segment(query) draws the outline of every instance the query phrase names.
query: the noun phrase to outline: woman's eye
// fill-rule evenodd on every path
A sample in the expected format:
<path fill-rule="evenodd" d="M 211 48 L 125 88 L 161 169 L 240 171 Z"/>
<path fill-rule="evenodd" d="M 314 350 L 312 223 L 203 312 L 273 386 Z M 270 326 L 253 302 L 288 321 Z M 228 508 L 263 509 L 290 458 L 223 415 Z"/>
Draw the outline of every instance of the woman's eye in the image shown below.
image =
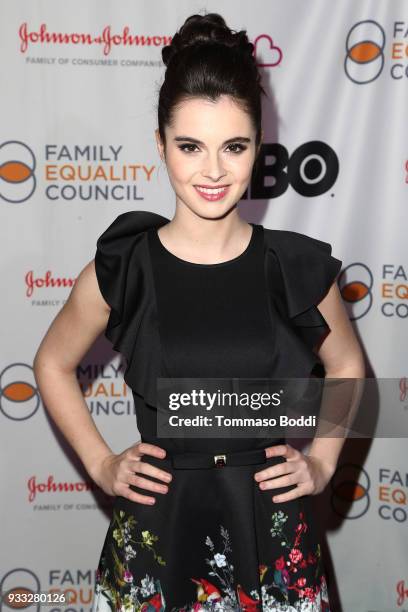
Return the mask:
<path fill-rule="evenodd" d="M 197 145 L 193 144 L 182 144 L 184 145 L 180 145 L 178 148 L 183 151 L 186 151 L 186 148 L 190 147 L 194 147 Z M 192 151 L 187 151 L 190 152 Z"/>
<path fill-rule="evenodd" d="M 239 143 L 233 143 L 228 146 L 228 148 L 233 147 L 238 147 L 238 150 L 231 151 L 232 153 L 236 153 L 238 154 L 245 150 L 246 150 L 246 146 L 243 145 Z M 192 147 L 196 147 L 196 145 L 194 144 L 184 144 L 177 147 L 181 150 L 188 153 L 193 152 L 195 152 L 190 149 Z"/>
<path fill-rule="evenodd" d="M 228 146 L 233 147 L 239 147 L 238 151 L 232 151 L 236 153 L 240 153 L 245 150 L 246 150 L 246 147 L 243 145 L 239 143 L 232 143 L 232 144 Z"/>

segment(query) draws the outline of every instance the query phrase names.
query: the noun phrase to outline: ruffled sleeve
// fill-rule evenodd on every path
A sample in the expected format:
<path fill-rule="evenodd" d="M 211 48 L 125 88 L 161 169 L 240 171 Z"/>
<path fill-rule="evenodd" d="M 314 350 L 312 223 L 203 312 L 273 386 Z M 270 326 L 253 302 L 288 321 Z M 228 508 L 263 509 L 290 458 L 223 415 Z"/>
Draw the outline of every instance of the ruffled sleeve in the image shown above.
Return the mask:
<path fill-rule="evenodd" d="M 332 255 L 332 247 L 330 243 L 294 231 L 278 230 L 266 230 L 267 268 L 273 302 L 281 317 L 290 325 L 297 336 L 310 351 L 316 349 L 325 335 L 330 331 L 329 325 L 317 307 L 335 280 L 342 266 L 342 261 Z"/>
<path fill-rule="evenodd" d="M 157 315 L 155 311 L 155 302 L 146 231 L 152 227 L 159 227 L 169 222 L 167 218 L 149 211 L 129 211 L 119 215 L 98 238 L 96 243 L 95 264 L 96 277 L 102 296 L 111 309 L 104 335 L 112 342 L 113 349 L 119 352 L 126 358 L 127 364 L 124 374 L 125 381 L 134 391 L 144 397 L 147 403 L 155 405 L 156 377 L 160 375 L 160 345 L 157 330 Z"/>

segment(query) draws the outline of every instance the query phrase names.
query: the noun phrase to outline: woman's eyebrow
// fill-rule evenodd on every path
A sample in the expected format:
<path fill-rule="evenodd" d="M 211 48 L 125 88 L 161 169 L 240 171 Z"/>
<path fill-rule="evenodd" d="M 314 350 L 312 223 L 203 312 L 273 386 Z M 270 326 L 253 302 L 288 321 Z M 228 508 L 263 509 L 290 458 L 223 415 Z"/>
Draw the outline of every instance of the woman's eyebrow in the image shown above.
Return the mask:
<path fill-rule="evenodd" d="M 191 137 L 185 136 L 178 136 L 173 139 L 173 140 L 177 142 L 182 141 L 186 141 L 194 144 L 201 145 L 205 145 L 205 143 L 197 139 Z M 247 137 L 237 136 L 238 137 L 231 138 L 227 140 L 222 143 L 224 145 L 237 142 L 247 143 L 251 142 L 251 139 Z"/>

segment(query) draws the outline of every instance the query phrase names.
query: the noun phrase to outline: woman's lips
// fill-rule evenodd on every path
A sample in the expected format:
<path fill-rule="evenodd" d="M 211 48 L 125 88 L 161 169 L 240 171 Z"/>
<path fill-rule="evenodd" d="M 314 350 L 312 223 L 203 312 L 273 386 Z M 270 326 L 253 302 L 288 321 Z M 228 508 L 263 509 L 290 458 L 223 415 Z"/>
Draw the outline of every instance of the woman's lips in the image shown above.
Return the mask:
<path fill-rule="evenodd" d="M 221 190 L 216 189 L 212 190 L 210 189 L 206 189 L 205 191 L 196 186 L 194 186 L 198 194 L 202 197 L 208 201 L 217 201 L 223 198 L 227 193 L 229 189 L 229 186 L 219 189 Z"/>

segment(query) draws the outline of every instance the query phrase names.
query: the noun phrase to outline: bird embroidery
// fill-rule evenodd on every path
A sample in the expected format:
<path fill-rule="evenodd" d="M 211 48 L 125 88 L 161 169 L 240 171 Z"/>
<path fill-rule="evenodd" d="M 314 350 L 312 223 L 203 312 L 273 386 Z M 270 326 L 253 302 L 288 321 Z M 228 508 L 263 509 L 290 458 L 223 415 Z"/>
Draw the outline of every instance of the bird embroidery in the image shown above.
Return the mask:
<path fill-rule="evenodd" d="M 221 595 L 218 589 L 210 582 L 203 578 L 198 579 L 190 578 L 197 586 L 197 601 L 202 602 L 212 602 L 221 600 Z"/>

